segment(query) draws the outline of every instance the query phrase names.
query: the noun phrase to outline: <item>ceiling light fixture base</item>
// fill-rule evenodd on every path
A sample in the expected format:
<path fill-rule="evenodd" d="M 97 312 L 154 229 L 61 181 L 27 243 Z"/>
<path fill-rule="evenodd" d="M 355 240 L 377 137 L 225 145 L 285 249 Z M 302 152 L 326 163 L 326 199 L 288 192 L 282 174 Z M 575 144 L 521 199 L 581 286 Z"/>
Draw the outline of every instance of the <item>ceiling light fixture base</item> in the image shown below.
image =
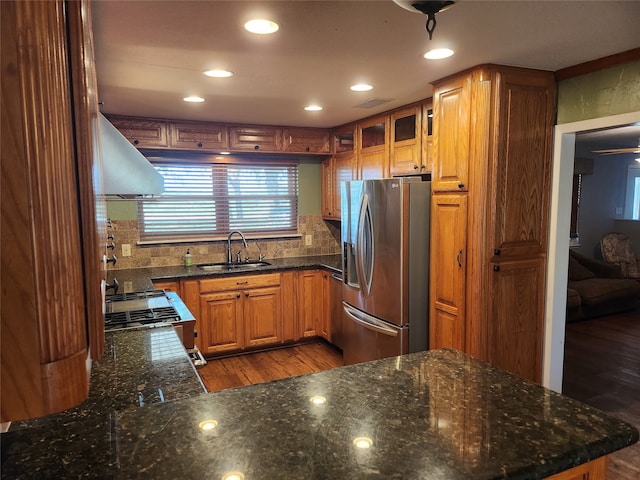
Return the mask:
<path fill-rule="evenodd" d="M 455 4 L 455 1 L 451 0 L 442 1 L 422 0 L 392 0 L 398 5 L 407 10 L 420 13 L 427 15 L 426 28 L 430 41 L 436 26 L 436 19 L 435 14 L 445 10 L 449 8 Z"/>

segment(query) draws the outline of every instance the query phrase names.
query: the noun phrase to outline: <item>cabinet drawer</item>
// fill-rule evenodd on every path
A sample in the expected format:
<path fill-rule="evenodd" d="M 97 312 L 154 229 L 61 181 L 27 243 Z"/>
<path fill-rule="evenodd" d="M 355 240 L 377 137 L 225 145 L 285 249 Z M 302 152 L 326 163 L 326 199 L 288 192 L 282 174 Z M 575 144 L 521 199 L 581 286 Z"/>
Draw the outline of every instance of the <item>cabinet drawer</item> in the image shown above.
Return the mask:
<path fill-rule="evenodd" d="M 170 143 L 172 148 L 196 150 L 213 150 L 228 149 L 227 129 L 226 125 L 207 123 L 172 122 L 170 126 Z"/>
<path fill-rule="evenodd" d="M 273 273 L 269 274 L 265 274 L 225 277 L 212 279 L 200 280 L 200 293 L 225 291 L 232 290 L 255 288 L 263 287 L 276 286 L 280 285 L 281 279 L 280 273 Z"/>

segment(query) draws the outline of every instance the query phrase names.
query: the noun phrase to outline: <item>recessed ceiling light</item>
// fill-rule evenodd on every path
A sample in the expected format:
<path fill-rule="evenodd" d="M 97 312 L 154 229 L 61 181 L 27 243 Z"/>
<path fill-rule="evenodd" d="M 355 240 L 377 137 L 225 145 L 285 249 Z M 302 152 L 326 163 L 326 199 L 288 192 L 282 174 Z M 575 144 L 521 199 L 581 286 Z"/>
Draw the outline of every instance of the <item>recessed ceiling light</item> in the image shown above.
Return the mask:
<path fill-rule="evenodd" d="M 320 111 L 324 108 L 318 105 L 309 105 L 303 108 L 307 111 Z"/>
<path fill-rule="evenodd" d="M 358 437 L 353 440 L 353 442 L 354 446 L 359 449 L 366 449 L 370 448 L 373 444 L 373 440 L 371 438 L 367 437 Z"/>
<path fill-rule="evenodd" d="M 349 88 L 353 91 L 356 91 L 361 92 L 368 91 L 372 90 L 373 87 L 371 85 L 365 84 L 355 84 L 357 85 L 353 85 Z"/>
<path fill-rule="evenodd" d="M 214 69 L 203 72 L 206 76 L 218 78 L 223 78 L 230 77 L 234 74 L 231 71 L 222 69 Z"/>
<path fill-rule="evenodd" d="M 430 50 L 424 54 L 424 58 L 429 59 L 440 59 L 447 58 L 453 55 L 454 51 L 450 49 L 446 48 L 439 48 Z"/>
<path fill-rule="evenodd" d="M 277 32 L 279 29 L 279 25 L 271 20 L 261 19 L 254 19 L 249 21 L 244 24 L 244 28 L 248 31 L 252 33 L 264 35 L 265 34 L 271 34 Z"/>
<path fill-rule="evenodd" d="M 189 96 L 182 99 L 186 102 L 196 103 L 200 103 L 205 101 L 205 99 L 201 97 L 195 96 Z"/>

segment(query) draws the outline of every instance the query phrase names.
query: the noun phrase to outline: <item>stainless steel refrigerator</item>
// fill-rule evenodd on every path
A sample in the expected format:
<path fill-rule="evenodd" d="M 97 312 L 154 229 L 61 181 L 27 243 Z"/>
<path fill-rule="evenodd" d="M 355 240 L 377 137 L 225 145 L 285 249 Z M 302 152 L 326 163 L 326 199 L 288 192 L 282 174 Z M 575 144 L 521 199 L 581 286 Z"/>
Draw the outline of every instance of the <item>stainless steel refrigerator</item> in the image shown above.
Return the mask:
<path fill-rule="evenodd" d="M 402 177 L 389 179 L 352 181 L 343 183 L 341 201 L 342 212 L 341 235 L 342 241 L 344 362 L 351 364 L 428 349 L 430 183 L 418 177 Z"/>

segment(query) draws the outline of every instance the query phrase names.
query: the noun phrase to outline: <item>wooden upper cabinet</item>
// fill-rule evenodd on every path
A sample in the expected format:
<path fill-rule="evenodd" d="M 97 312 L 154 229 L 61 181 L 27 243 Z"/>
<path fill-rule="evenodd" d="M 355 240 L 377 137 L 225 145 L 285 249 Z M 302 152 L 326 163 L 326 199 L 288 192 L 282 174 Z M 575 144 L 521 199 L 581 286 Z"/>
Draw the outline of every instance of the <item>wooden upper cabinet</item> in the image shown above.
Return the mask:
<path fill-rule="evenodd" d="M 422 123 L 421 127 L 422 147 L 421 151 L 422 161 L 426 172 L 432 172 L 433 168 L 433 154 L 434 156 L 433 147 L 433 103 L 431 98 L 422 104 Z"/>
<path fill-rule="evenodd" d="M 389 178 L 389 115 L 385 114 L 367 119 L 357 124 L 358 139 L 357 158 L 357 179 L 366 179 Z"/>
<path fill-rule="evenodd" d="M 201 150 L 226 150 L 229 146 L 227 128 L 226 124 L 220 124 L 201 122 L 171 122 L 169 127 L 170 135 L 170 147 L 176 149 Z"/>
<path fill-rule="evenodd" d="M 260 126 L 253 126 L 233 125 L 229 127 L 229 139 L 230 149 L 235 151 L 272 152 L 279 152 L 282 148 L 282 130 L 280 127 Z"/>
<path fill-rule="evenodd" d="M 390 116 L 390 174 L 394 176 L 401 175 L 408 175 L 426 173 L 427 171 L 422 159 L 422 106 L 419 104 L 393 111 Z"/>
<path fill-rule="evenodd" d="M 552 127 L 554 120 L 555 84 L 551 73 L 538 71 L 531 72 L 507 69 L 496 72 L 499 102 L 497 121 L 500 128 L 493 133 L 501 147 L 495 150 L 493 158 L 495 177 L 490 184 L 489 197 L 495 199 L 493 206 L 491 236 L 489 248 L 498 254 L 497 259 L 544 254 L 547 250 L 550 179 L 550 165 L 552 142 Z"/>
<path fill-rule="evenodd" d="M 469 74 L 458 76 L 434 83 L 434 101 L 433 134 L 434 156 L 437 160 L 434 165 L 432 176 L 432 191 L 468 191 L 471 121 L 471 79 L 473 75 Z"/>
<path fill-rule="evenodd" d="M 307 153 L 326 154 L 330 153 L 330 135 L 328 129 L 303 128 L 283 127 L 283 151 L 291 153 Z"/>
<path fill-rule="evenodd" d="M 331 137 L 331 151 L 335 154 L 348 154 L 355 155 L 356 129 L 356 123 L 352 123 L 338 127 L 332 130 Z"/>
<path fill-rule="evenodd" d="M 321 209 L 323 218 L 332 219 L 334 214 L 333 210 L 334 200 L 334 189 L 333 168 L 334 158 L 326 158 L 321 163 Z"/>
<path fill-rule="evenodd" d="M 113 115 L 108 115 L 107 118 L 132 144 L 138 148 L 169 148 L 169 138 L 168 134 L 169 128 L 169 121 L 129 117 L 125 117 Z"/>

